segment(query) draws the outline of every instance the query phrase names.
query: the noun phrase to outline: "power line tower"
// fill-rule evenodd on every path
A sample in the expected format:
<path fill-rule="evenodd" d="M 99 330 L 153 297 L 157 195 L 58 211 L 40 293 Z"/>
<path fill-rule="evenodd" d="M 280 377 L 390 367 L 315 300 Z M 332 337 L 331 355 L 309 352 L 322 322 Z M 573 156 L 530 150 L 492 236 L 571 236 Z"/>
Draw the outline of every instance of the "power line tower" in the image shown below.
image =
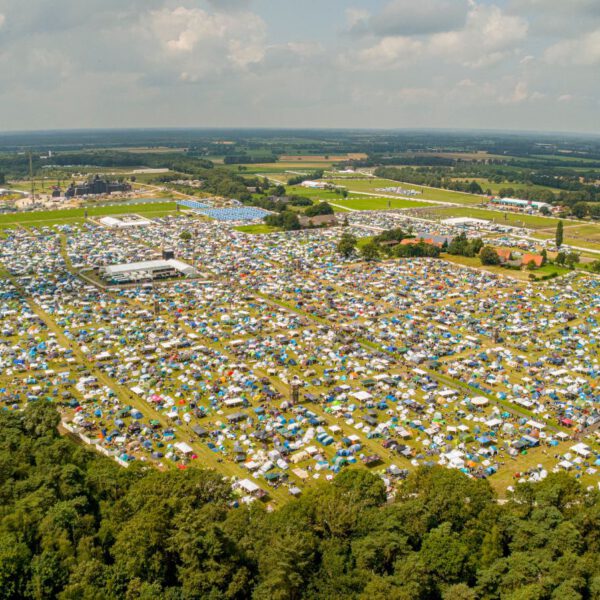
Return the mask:
<path fill-rule="evenodd" d="M 32 154 L 33 153 L 29 152 L 29 172 L 30 176 L 31 192 L 31 198 L 33 202 L 35 199 L 35 184 L 33 176 L 33 169 Z"/>

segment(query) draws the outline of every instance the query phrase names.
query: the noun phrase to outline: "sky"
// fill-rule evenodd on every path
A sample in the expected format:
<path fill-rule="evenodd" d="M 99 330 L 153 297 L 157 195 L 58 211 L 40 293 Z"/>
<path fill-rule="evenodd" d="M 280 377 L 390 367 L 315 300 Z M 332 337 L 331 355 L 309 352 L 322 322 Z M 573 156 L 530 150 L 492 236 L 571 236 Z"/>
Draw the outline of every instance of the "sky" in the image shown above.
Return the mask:
<path fill-rule="evenodd" d="M 168 127 L 375 128 L 430 128 L 562 131 L 600 133 L 600 0 L 52 0 L 0 0 L 0 131 L 76 128 Z"/>

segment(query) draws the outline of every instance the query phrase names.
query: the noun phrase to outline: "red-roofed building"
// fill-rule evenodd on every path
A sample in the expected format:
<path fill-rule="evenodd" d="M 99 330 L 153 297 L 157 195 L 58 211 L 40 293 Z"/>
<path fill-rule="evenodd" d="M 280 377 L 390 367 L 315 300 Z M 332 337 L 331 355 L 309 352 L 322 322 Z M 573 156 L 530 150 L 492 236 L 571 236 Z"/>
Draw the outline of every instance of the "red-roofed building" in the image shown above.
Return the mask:
<path fill-rule="evenodd" d="M 502 248 L 495 248 L 495 250 L 499 257 L 501 262 L 504 263 L 510 260 L 511 258 L 511 251 L 510 249 Z"/>
<path fill-rule="evenodd" d="M 536 267 L 541 267 L 543 263 L 543 258 L 541 255 L 529 254 L 523 254 L 522 258 L 521 260 L 523 265 L 527 265 L 532 262 L 534 263 Z"/>

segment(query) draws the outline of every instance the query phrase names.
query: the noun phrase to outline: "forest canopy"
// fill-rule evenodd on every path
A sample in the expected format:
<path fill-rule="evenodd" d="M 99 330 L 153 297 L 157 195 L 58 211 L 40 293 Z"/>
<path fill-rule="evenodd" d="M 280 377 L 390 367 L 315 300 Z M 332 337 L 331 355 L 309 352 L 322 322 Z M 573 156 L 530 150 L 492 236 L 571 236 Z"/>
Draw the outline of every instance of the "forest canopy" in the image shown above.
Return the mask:
<path fill-rule="evenodd" d="M 597 491 L 588 491 L 567 474 L 553 474 L 539 484 L 520 484 L 508 502 L 500 505 L 487 481 L 466 478 L 461 472 L 434 467 L 417 469 L 400 487 L 396 499 L 388 501 L 382 479 L 363 468 L 346 470 L 271 513 L 259 504 L 234 508 L 230 484 L 213 471 L 197 469 L 159 471 L 134 462 L 128 470 L 58 434 L 58 415 L 50 404 L 34 403 L 20 413 L 0 412 L 0 598 L 126 599 L 344 599 L 549 600 L 600 599 L 600 498 Z"/>

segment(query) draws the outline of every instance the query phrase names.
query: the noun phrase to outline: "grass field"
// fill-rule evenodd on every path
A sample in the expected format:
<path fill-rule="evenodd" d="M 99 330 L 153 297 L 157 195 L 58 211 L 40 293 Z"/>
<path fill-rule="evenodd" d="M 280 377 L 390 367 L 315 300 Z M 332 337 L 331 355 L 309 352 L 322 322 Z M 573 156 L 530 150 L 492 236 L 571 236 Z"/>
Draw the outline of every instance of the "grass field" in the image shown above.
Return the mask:
<path fill-rule="evenodd" d="M 457 178 L 453 178 L 454 181 L 461 181 L 468 182 L 475 181 L 480 184 L 484 191 L 490 189 L 493 194 L 498 194 L 499 190 L 505 188 L 512 188 L 516 190 L 541 191 L 550 191 L 554 193 L 559 191 L 548 186 L 533 184 L 511 183 L 510 182 L 496 183 L 484 178 L 463 178 L 459 177 Z"/>
<path fill-rule="evenodd" d="M 331 202 L 350 209 L 359 210 L 385 210 L 394 209 L 417 208 L 428 206 L 428 204 L 423 202 L 407 200 L 400 198 L 381 198 L 364 196 L 358 197 L 350 197 L 345 199 L 338 196 L 339 199 L 332 199 Z"/>
<path fill-rule="evenodd" d="M 162 216 L 176 211 L 176 202 L 161 202 L 159 203 L 128 205 L 103 206 L 83 208 L 66 209 L 51 211 L 8 213 L 0 215 L 0 227 L 11 226 L 18 224 L 26 225 L 30 224 L 47 225 L 83 221 L 86 209 L 89 217 L 133 213 L 139 214 L 143 213 L 149 216 Z"/>
<path fill-rule="evenodd" d="M 327 180 L 337 185 L 341 185 L 347 188 L 350 192 L 355 191 L 377 193 L 384 188 L 397 187 L 407 190 L 413 190 L 419 192 L 414 200 L 432 200 L 440 202 L 444 202 L 469 205 L 474 205 L 481 204 L 483 200 L 482 197 L 458 192 L 409 184 L 386 179 L 370 178 L 363 179 L 339 179 Z M 380 192 L 388 194 L 390 192 Z"/>
<path fill-rule="evenodd" d="M 57 179 L 34 179 L 35 189 L 36 192 L 50 192 L 53 187 L 58 185 L 59 183 Z M 8 188 L 26 192 L 30 192 L 31 188 L 31 182 L 28 180 L 22 180 L 12 182 L 14 181 L 9 182 Z M 62 183 L 64 186 L 64 180 Z"/>
<path fill-rule="evenodd" d="M 255 225 L 238 226 L 233 228 L 238 231 L 249 234 L 266 234 L 280 231 L 280 229 L 276 227 L 269 226 L 265 224 L 257 224 Z"/>
<path fill-rule="evenodd" d="M 526 269 L 520 270 L 516 270 L 504 268 L 497 266 L 485 266 L 481 264 L 481 260 L 477 257 L 468 257 L 445 254 L 443 253 L 442 258 L 452 263 L 479 269 L 487 271 L 496 274 L 512 278 L 521 281 L 529 281 L 531 272 L 538 278 L 555 273 L 559 276 L 571 272 L 567 268 L 554 265 L 546 265 L 532 272 Z"/>
<path fill-rule="evenodd" d="M 315 202 L 324 201 L 334 201 L 343 200 L 343 196 L 340 194 L 333 191 L 306 188 L 301 186 L 286 186 L 286 194 L 291 195 L 295 195 L 309 198 Z"/>
<path fill-rule="evenodd" d="M 227 165 L 227 167 L 242 174 L 282 174 L 290 171 L 296 173 L 306 173 L 315 170 L 322 170 L 331 168 L 334 163 L 330 160 L 326 161 L 310 160 L 308 159 L 301 161 L 284 161 L 272 163 L 260 163 L 241 165 Z M 293 175 L 290 172 L 290 177 Z M 244 168 L 239 169 L 240 166 Z"/>
<path fill-rule="evenodd" d="M 428 213 L 443 219 L 455 217 L 467 217 L 490 220 L 496 222 L 514 226 L 531 228 L 536 229 L 551 229 L 556 227 L 559 219 L 534 215 L 528 215 L 503 211 L 497 211 L 485 209 L 460 207 L 447 208 L 441 207 L 436 208 L 432 208 Z M 566 227 L 569 222 L 564 222 Z"/>

